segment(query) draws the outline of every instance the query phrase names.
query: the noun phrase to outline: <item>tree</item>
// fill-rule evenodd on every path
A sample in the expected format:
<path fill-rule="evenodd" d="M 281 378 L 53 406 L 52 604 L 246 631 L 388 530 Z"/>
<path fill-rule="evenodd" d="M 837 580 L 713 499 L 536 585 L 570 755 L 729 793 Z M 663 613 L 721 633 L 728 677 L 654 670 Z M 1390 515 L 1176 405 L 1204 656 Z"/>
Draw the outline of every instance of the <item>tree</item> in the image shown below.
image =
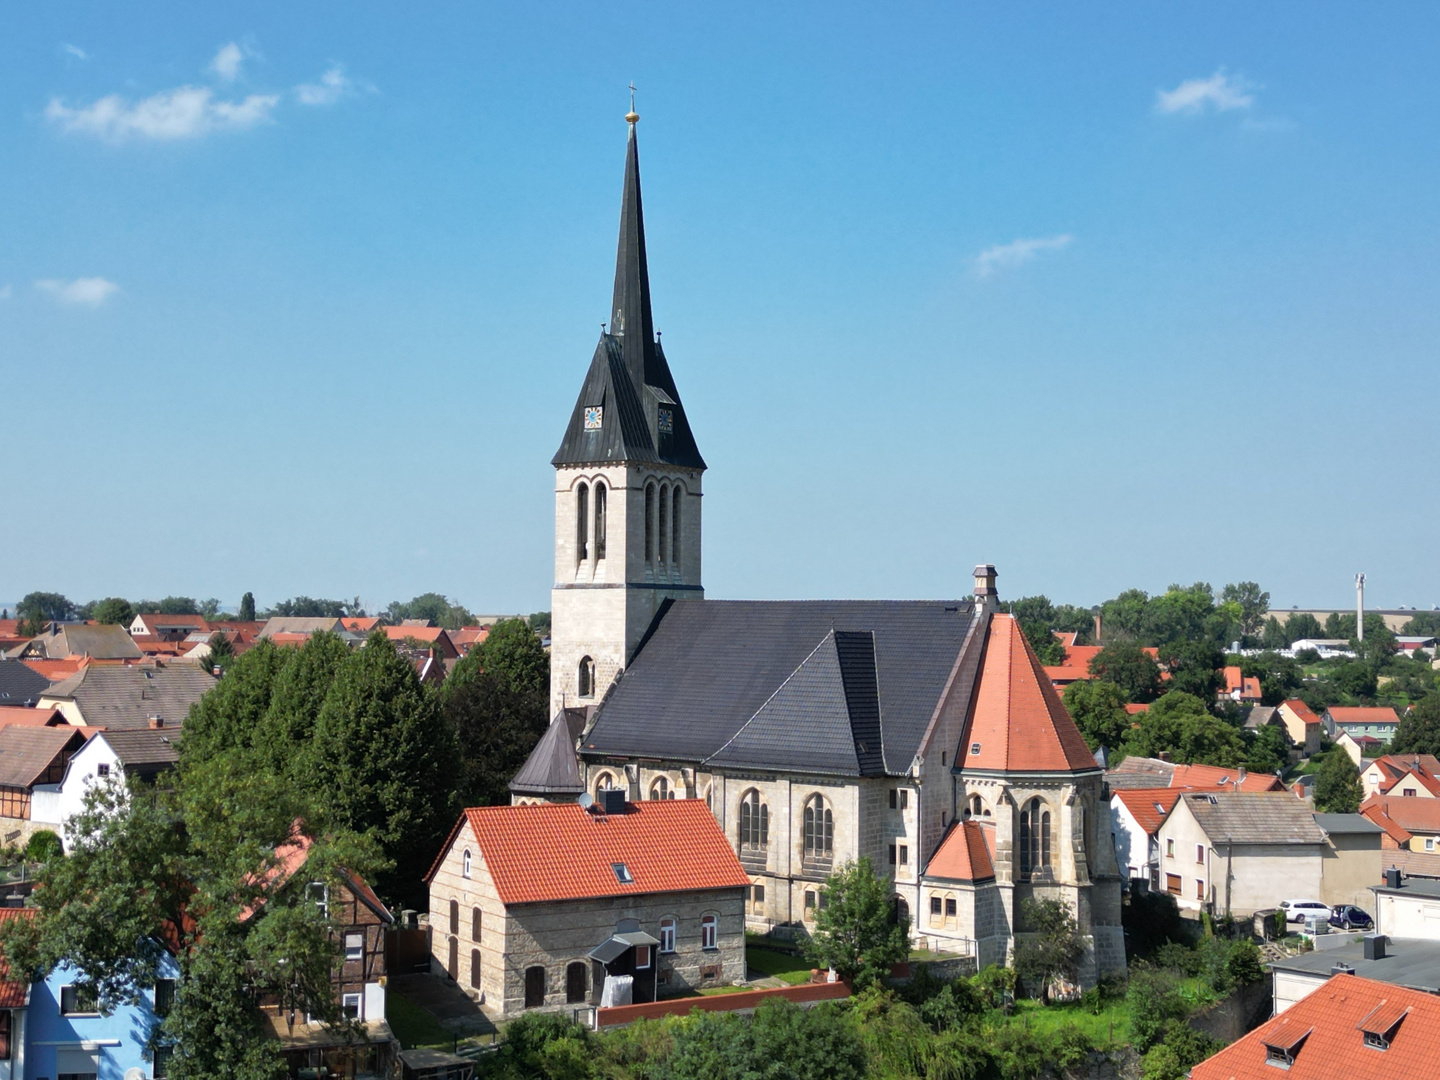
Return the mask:
<path fill-rule="evenodd" d="M 42 592 L 31 592 L 20 601 L 15 610 L 18 622 L 17 635 L 23 637 L 34 637 L 44 632 L 47 623 L 73 620 L 77 614 L 76 605 L 61 594 Z"/>
<path fill-rule="evenodd" d="M 523 619 L 503 619 L 493 625 L 484 641 L 473 647 L 468 655 L 458 662 L 447 681 L 447 685 L 453 682 L 463 683 L 484 671 L 496 674 L 517 690 L 543 692 L 548 702 L 549 686 L 549 656 L 539 638 Z"/>
<path fill-rule="evenodd" d="M 1402 626 L 1401 631 L 1402 636 L 1431 636 L 1440 635 L 1440 610 L 1434 610 L 1423 612 L 1418 612 Z"/>
<path fill-rule="evenodd" d="M 1358 770 L 1347 752 L 1342 747 L 1335 747 L 1325 754 L 1315 779 L 1314 794 L 1316 808 L 1322 813 L 1356 813 L 1364 796 Z"/>
<path fill-rule="evenodd" d="M 1440 755 L 1440 694 L 1432 693 L 1422 699 L 1403 715 L 1391 743 L 1391 751 L 1397 753 L 1412 753 Z"/>
<path fill-rule="evenodd" d="M 1295 695 L 1303 685 L 1303 673 L 1298 663 L 1293 659 L 1274 651 L 1266 651 L 1261 653 L 1243 658 L 1241 662 L 1242 676 L 1260 679 L 1263 706 L 1275 706 Z"/>
<path fill-rule="evenodd" d="M 185 734 L 179 745 L 180 763 L 196 765 L 233 750 L 249 750 L 255 731 L 268 710 L 276 677 L 282 668 L 296 656 L 295 650 L 279 648 L 267 639 L 262 639 L 236 659 L 219 682 L 192 706 L 184 725 Z"/>
<path fill-rule="evenodd" d="M 1166 687 L 1167 692 L 1182 691 L 1207 702 L 1215 700 L 1224 682 L 1222 670 L 1225 660 L 1224 655 L 1212 640 L 1202 638 L 1173 642 L 1161 648 L 1160 657 L 1167 667 L 1171 677 Z"/>
<path fill-rule="evenodd" d="M 200 661 L 202 667 L 212 675 L 218 667 L 223 670 L 235 656 L 233 645 L 223 632 L 217 631 L 208 639 L 209 652 Z"/>
<path fill-rule="evenodd" d="M 53 859 L 63 857 L 64 849 L 60 836 L 51 829 L 40 829 L 31 834 L 25 846 L 25 857 L 28 862 L 47 863 Z"/>
<path fill-rule="evenodd" d="M 266 613 L 266 617 L 343 618 L 349 616 L 363 616 L 363 610 L 355 610 L 345 601 L 330 599 L 318 599 L 305 596 L 298 596 L 291 599 L 278 602 Z"/>
<path fill-rule="evenodd" d="M 1120 688 L 1107 681 L 1097 680 L 1078 680 L 1070 684 L 1064 692 L 1064 703 L 1092 752 L 1102 746 L 1117 750 L 1124 745 L 1131 729 L 1132 721 L 1125 708 L 1126 696 Z"/>
<path fill-rule="evenodd" d="M 1272 615 L 1265 620 L 1263 632 L 1261 636 L 1261 647 L 1267 650 L 1276 650 L 1287 649 L 1292 639 L 1279 619 Z"/>
<path fill-rule="evenodd" d="M 833 968 L 840 977 L 859 987 L 875 984 L 888 976 L 892 965 L 906 959 L 909 951 L 909 919 L 897 919 L 892 900 L 893 889 L 889 879 L 877 876 L 867 856 L 861 856 L 858 860 L 846 863 L 827 879 L 825 904 L 816 912 L 815 929 L 805 946 L 806 957 L 819 966 Z"/>
<path fill-rule="evenodd" d="M 1101 604 L 1102 631 L 1105 641 L 1118 640 L 1139 641 L 1146 630 L 1146 611 L 1149 601 L 1148 593 L 1138 589 L 1131 589 L 1123 592 L 1113 599 Z"/>
<path fill-rule="evenodd" d="M 451 602 L 442 594 L 430 592 L 416 597 L 407 603 L 394 601 L 386 609 L 386 618 L 393 624 L 398 624 L 407 619 L 425 619 L 437 626 L 450 630 L 455 630 L 474 621 L 473 615 L 460 604 Z"/>
<path fill-rule="evenodd" d="M 309 755 L 315 784 L 326 791 L 327 805 L 337 823 L 357 833 L 368 833 L 378 839 L 395 868 L 377 882 L 392 895 L 413 901 L 425 894 L 421 880 L 459 809 L 454 795 L 458 753 L 453 730 L 446 721 L 437 699 L 420 684 L 414 666 L 397 652 L 382 630 L 374 632 L 360 649 L 349 655 L 339 667 L 316 721 Z"/>
<path fill-rule="evenodd" d="M 1302 639 L 1307 640 L 1320 639 L 1326 636 L 1324 629 L 1315 617 L 1308 612 L 1291 614 L 1284 624 L 1284 628 L 1290 644 Z"/>
<path fill-rule="evenodd" d="M 1024 930 L 1016 935 L 1014 966 L 1018 977 L 1041 997 L 1042 1004 L 1049 1005 L 1052 986 L 1057 980 L 1075 982 L 1079 960 L 1084 952 L 1084 942 L 1071 909 L 1060 901 L 1051 899 L 1041 900 L 1023 899 L 1021 903 L 1021 919 Z"/>
<path fill-rule="evenodd" d="M 1208 583 L 1198 582 L 1187 588 L 1173 583 L 1164 594 L 1151 599 L 1146 606 L 1143 633 L 1146 642 L 1152 644 L 1214 638 L 1216 628 L 1210 624 L 1215 611 L 1213 592 Z M 1224 636 L 1223 624 L 1219 630 L 1220 637 Z"/>
<path fill-rule="evenodd" d="M 508 782 L 524 763 L 544 733 L 548 723 L 548 689 L 518 686 L 498 672 L 481 671 L 462 681 L 449 678 L 440 686 L 440 696 L 447 719 L 454 730 L 460 747 L 459 794 L 465 806 L 503 805 L 509 802 Z"/>
<path fill-rule="evenodd" d="M 1284 729 L 1274 724 L 1266 724 L 1253 731 L 1247 741 L 1245 765 L 1251 772 L 1280 774 L 1289 762 L 1289 741 Z"/>
<path fill-rule="evenodd" d="M 1220 596 L 1221 602 L 1238 604 L 1240 611 L 1240 628 L 1243 635 L 1249 637 L 1259 634 L 1269 608 L 1270 594 L 1262 590 L 1256 582 L 1240 582 L 1225 585 Z"/>
<path fill-rule="evenodd" d="M 1211 713 L 1203 701 L 1189 694 L 1177 691 L 1166 694 L 1139 716 L 1139 723 L 1126 746 L 1130 753 L 1153 758 L 1163 752 L 1169 754 L 1174 761 L 1234 768 L 1245 762 L 1246 748 L 1239 729 Z"/>
<path fill-rule="evenodd" d="M 340 668 L 351 655 L 348 645 L 336 634 L 320 632 L 312 635 L 274 675 L 269 700 L 263 716 L 254 728 L 253 744 L 259 757 L 278 772 L 308 767 L 307 755 L 319 715 Z"/>
<path fill-rule="evenodd" d="M 551 613 L 547 611 L 533 613 L 529 616 L 528 622 L 532 630 L 538 635 L 549 635 L 551 628 Z"/>
<path fill-rule="evenodd" d="M 122 625 L 127 626 L 134 620 L 135 612 L 131 604 L 123 598 L 117 597 L 109 597 L 95 603 L 91 615 L 99 623 L 109 625 Z"/>
<path fill-rule="evenodd" d="M 238 618 L 241 621 L 255 621 L 256 615 L 255 600 L 252 592 L 246 591 L 242 597 L 240 604 Z"/>
<path fill-rule="evenodd" d="M 169 615 L 200 615 L 200 608 L 194 598 L 182 596 L 167 596 L 156 604 L 153 609 L 157 613 Z"/>
<path fill-rule="evenodd" d="M 199 612 L 205 619 L 210 620 L 216 619 L 220 615 L 221 601 L 217 598 L 212 597 L 204 600 L 199 603 Z"/>
<path fill-rule="evenodd" d="M 1091 661 L 1089 667 L 1090 673 L 1119 687 L 1131 703 L 1145 703 L 1155 700 L 1159 693 L 1160 683 L 1160 671 L 1155 659 L 1140 646 L 1131 642 L 1118 642 L 1104 647 Z"/>

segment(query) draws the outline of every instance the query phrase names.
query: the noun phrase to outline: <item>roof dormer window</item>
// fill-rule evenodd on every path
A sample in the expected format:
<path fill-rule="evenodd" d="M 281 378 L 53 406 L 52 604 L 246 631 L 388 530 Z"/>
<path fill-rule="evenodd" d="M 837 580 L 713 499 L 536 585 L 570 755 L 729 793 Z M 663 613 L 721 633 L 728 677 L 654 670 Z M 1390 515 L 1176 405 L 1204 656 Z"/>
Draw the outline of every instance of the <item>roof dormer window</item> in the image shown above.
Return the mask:
<path fill-rule="evenodd" d="M 1313 1029 L 1308 1028 L 1301 1032 L 1293 1034 L 1282 1025 L 1280 1029 L 1272 1033 L 1271 1037 L 1263 1040 L 1266 1050 L 1266 1063 L 1281 1068 L 1288 1069 L 1294 1062 L 1297 1054 Z"/>
<path fill-rule="evenodd" d="M 626 863 L 620 862 L 612 863 L 612 869 L 619 883 L 627 885 L 636 883 Z"/>

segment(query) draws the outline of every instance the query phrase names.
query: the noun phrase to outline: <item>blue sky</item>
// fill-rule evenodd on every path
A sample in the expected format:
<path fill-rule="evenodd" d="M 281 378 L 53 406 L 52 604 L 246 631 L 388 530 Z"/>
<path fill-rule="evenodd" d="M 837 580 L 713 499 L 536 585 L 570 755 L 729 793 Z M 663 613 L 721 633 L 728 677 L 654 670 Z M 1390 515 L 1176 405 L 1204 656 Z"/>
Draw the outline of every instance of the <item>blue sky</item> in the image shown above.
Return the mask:
<path fill-rule="evenodd" d="M 71 595 L 355 596 L 377 605 L 434 588 L 484 612 L 548 607 L 554 453 L 609 303 L 630 80 L 636 82 L 655 316 L 709 470 L 705 483 L 705 585 L 715 597 L 928 597 L 967 594 L 971 565 L 995 561 L 1002 591 L 1093 604 L 1128 586 L 1258 579 L 1280 604 L 1348 604 L 1360 569 L 1375 605 L 1440 603 L 1430 550 L 1440 522 L 1436 343 L 1440 338 L 1440 9 L 1432 4 L 613 5 L 54 4 L 0 10 L 0 391 L 10 452 L 0 497 L 8 522 L 0 597 L 49 588 Z"/>

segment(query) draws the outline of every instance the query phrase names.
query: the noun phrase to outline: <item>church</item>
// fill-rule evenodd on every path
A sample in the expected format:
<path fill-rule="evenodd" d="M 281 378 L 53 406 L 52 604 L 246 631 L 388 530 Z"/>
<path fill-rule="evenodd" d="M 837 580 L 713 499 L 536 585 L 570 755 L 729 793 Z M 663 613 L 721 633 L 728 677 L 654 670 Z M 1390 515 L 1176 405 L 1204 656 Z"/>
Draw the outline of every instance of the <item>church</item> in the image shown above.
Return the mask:
<path fill-rule="evenodd" d="M 1120 878 L 1108 826 L 1105 778 L 1013 618 L 999 609 L 994 566 L 977 566 L 971 596 L 937 601 L 735 601 L 706 599 L 702 583 L 702 479 L 706 468 L 652 319 L 635 124 L 630 112 L 613 303 L 556 455 L 551 667 L 552 725 L 510 785 L 514 803 L 565 802 L 622 789 L 628 800 L 704 799 L 751 882 L 745 896 L 746 925 L 755 930 L 806 927 L 825 904 L 825 881 L 838 866 L 864 855 L 891 880 L 896 913 L 909 917 L 915 939 L 989 963 L 1005 963 L 1023 926 L 1021 900 L 1054 898 L 1071 907 L 1089 946 L 1080 971 L 1082 986 L 1124 968 Z"/>

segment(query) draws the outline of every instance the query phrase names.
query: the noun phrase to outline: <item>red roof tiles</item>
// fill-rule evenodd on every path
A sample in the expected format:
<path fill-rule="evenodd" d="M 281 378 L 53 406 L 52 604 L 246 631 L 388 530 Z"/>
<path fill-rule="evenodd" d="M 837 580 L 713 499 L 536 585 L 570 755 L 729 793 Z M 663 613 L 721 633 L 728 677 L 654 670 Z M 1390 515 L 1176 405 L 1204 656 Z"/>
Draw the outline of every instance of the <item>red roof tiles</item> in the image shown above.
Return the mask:
<path fill-rule="evenodd" d="M 995 872 L 983 826 L 974 819 L 952 823 L 925 869 L 925 877 L 961 881 L 984 881 L 995 878 Z"/>
<path fill-rule="evenodd" d="M 1327 711 L 1331 719 L 1337 724 L 1398 724 L 1400 719 L 1392 707 L 1351 707 L 1331 706 Z"/>
<path fill-rule="evenodd" d="M 1191 1070 L 1191 1080 L 1274 1080 L 1279 1075 L 1291 1080 L 1393 1080 L 1437 1076 L 1440 1065 L 1440 996 L 1340 973 L 1279 1015 Z M 1268 1063 L 1269 1047 L 1290 1052 L 1292 1058 L 1281 1070 Z M 1367 1031 L 1383 1026 L 1384 1048 L 1366 1045 Z"/>
<path fill-rule="evenodd" d="M 1359 811 L 1389 833 L 1392 829 L 1381 819 L 1385 818 L 1403 831 L 1411 834 L 1440 835 L 1440 799 L 1412 798 L 1397 796 L 1372 795 L 1361 804 Z M 1392 832 L 1392 836 L 1399 840 L 1399 836 Z"/>
<path fill-rule="evenodd" d="M 475 808 L 466 809 L 425 881 L 430 882 L 462 826 L 468 821 L 501 901 L 508 905 L 573 899 L 749 887 L 750 881 L 704 800 L 662 800 L 628 804 L 624 814 L 593 814 L 573 803 Z M 632 880 L 622 885 L 613 866 L 624 863 Z"/>
<path fill-rule="evenodd" d="M 1307 726 L 1311 724 L 1320 724 L 1321 720 L 1309 707 L 1303 700 L 1297 698 L 1284 700 L 1283 705 L 1287 707 L 1299 717 Z"/>
<path fill-rule="evenodd" d="M 1275 774 L 1255 773 L 1244 773 L 1240 770 L 1197 764 L 1176 764 L 1171 779 L 1171 786 L 1188 788 L 1194 790 L 1219 789 L 1259 792 L 1286 790 L 1282 781 Z"/>
<path fill-rule="evenodd" d="M 1171 787 L 1167 788 L 1149 788 L 1117 789 L 1113 793 L 1127 809 L 1140 827 L 1149 835 L 1154 835 L 1186 789 Z"/>
<path fill-rule="evenodd" d="M 1097 763 L 1012 615 L 997 613 L 992 617 L 973 714 L 963 741 L 963 768 L 1011 771 L 1067 772 L 1098 769 Z"/>
<path fill-rule="evenodd" d="M 60 682 L 73 676 L 90 662 L 90 657 L 81 656 L 54 660 L 25 658 L 21 662 L 53 682 Z"/>

